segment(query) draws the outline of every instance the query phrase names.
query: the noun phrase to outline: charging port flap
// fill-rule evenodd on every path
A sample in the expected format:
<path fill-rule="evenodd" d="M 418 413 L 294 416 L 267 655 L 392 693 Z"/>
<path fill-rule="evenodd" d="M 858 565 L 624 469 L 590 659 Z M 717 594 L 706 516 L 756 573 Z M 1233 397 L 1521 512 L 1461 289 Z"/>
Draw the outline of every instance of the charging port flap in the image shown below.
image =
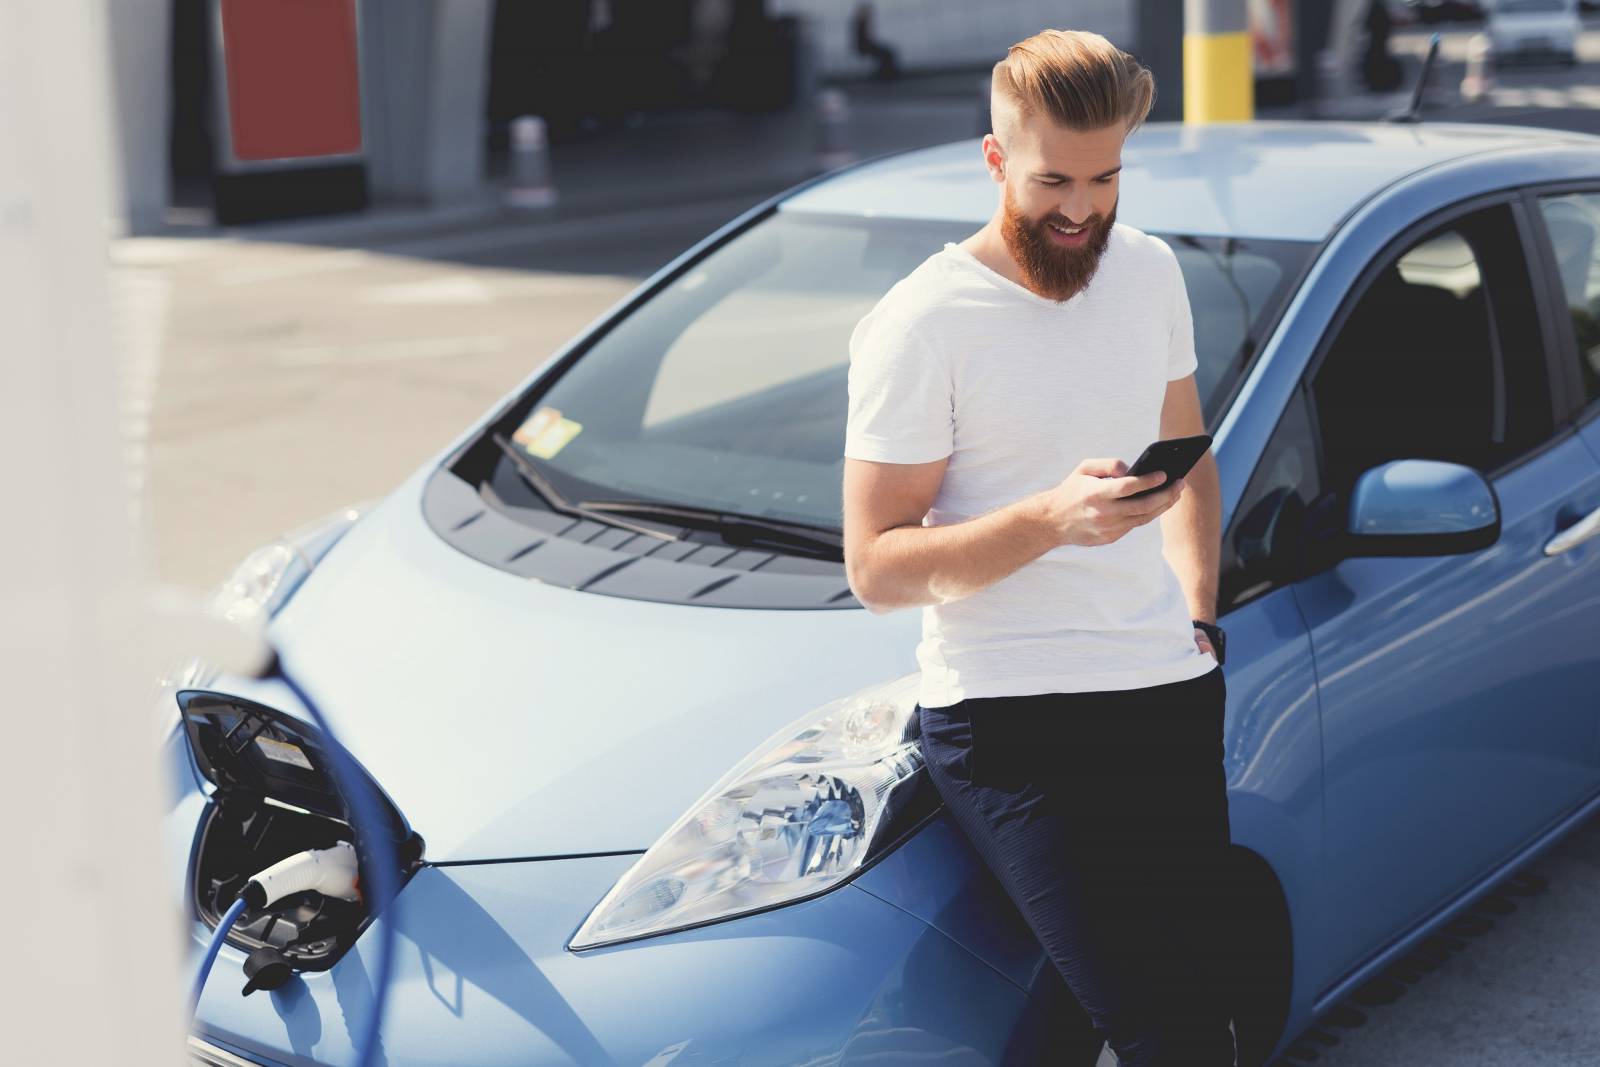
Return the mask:
<path fill-rule="evenodd" d="M 266 798 L 322 816 L 348 822 L 350 811 L 335 782 L 328 756 L 315 726 L 259 704 L 231 696 L 185 690 L 176 696 L 184 715 L 186 734 L 200 770 L 221 791 L 240 792 Z M 390 837 L 399 845 L 412 833 L 389 798 L 367 777 L 366 782 L 377 800 Z"/>
<path fill-rule="evenodd" d="M 193 897 L 199 917 L 213 928 L 241 888 L 256 873 L 302 850 L 331 848 L 341 841 L 355 842 L 349 825 L 350 809 L 334 777 L 324 743 L 315 726 L 263 705 L 225 694 L 188 690 L 177 693 L 188 742 L 199 770 L 217 788 L 198 829 L 191 867 Z M 248 951 L 269 947 L 280 952 L 294 970 L 326 970 L 351 944 L 372 918 L 364 902 L 342 900 L 309 891 L 291 894 L 263 909 L 248 908 L 229 933 L 228 942 Z M 397 876 L 403 884 L 420 863 L 423 844 L 391 801 L 362 770 L 363 779 L 382 814 L 382 828 L 394 842 L 403 864 Z"/>

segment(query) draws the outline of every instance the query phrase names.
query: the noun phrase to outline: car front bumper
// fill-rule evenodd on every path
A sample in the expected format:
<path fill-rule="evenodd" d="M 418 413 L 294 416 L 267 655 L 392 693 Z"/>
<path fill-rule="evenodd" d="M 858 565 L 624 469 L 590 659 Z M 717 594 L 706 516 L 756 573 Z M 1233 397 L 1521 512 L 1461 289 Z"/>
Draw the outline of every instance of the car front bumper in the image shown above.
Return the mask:
<path fill-rule="evenodd" d="M 428 867 L 416 873 L 399 900 L 394 973 L 383 1024 L 382 1053 L 390 1067 L 406 1064 L 663 1064 L 682 1055 L 688 1062 L 778 1065 L 926 1058 L 976 1064 L 1025 1063 L 1039 1051 L 1028 1047 L 1036 1013 L 1024 990 L 931 926 L 852 884 L 802 903 L 699 928 L 575 954 L 564 947 L 577 922 L 634 860 L 632 856 Z M 374 1003 L 370 978 L 377 929 L 373 929 L 329 972 L 300 974 L 279 990 L 241 996 L 243 954 L 228 946 L 218 959 L 197 1013 L 196 1034 L 220 1053 L 266 1063 L 294 1065 L 351 1063 L 354 1038 Z M 196 922 L 195 955 L 206 930 Z"/>

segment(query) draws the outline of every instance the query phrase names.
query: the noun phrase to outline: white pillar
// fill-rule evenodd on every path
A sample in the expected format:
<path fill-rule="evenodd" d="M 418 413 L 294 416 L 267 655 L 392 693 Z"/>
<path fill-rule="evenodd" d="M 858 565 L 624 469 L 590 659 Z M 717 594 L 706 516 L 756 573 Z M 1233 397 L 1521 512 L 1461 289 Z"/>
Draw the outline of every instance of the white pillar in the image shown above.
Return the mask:
<path fill-rule="evenodd" d="M 369 187 L 375 203 L 447 204 L 473 199 L 484 190 L 485 106 L 493 0 L 364 0 L 361 6 L 362 53 Z"/>
<path fill-rule="evenodd" d="M 112 186 L 112 201 L 121 233 L 147 231 L 161 225 L 170 199 L 169 170 L 172 0 L 117 0 L 106 5 L 110 18 L 110 57 L 113 119 L 117 141 L 118 179 Z"/>
<path fill-rule="evenodd" d="M 140 678 L 134 638 L 147 628 L 135 611 L 140 585 L 120 424 L 107 272 L 114 159 L 106 4 L 124 1 L 0 0 L 0 293 L 4 293 L 0 366 L 0 464 L 6 503 L 0 527 L 0 560 L 6 561 L 0 604 L 0 677 L 5 678 L 7 764 L 0 776 L 0 810 L 7 812 L 6 871 L 0 879 L 0 912 L 11 917 L 5 975 L 0 981 L 5 1062 L 39 1064 L 105 1057 L 135 1065 L 181 1062 L 184 993 L 178 981 L 179 905 L 170 858 L 157 832 L 160 799 L 156 745 L 150 729 L 151 678 Z"/>
<path fill-rule="evenodd" d="M 1360 54 L 1360 47 L 1365 34 L 1365 16 L 1369 6 L 1369 0 L 1333 0 L 1328 37 L 1329 62 L 1334 91 L 1341 94 L 1350 91 L 1359 80 L 1353 70 Z"/>

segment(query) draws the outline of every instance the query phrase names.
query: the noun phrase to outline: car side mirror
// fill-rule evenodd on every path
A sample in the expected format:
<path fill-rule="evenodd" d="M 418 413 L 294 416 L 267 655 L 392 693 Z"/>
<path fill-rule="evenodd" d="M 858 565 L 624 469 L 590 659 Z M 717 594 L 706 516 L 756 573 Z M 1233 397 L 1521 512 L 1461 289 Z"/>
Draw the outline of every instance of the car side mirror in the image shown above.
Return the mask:
<path fill-rule="evenodd" d="M 1370 468 L 1360 476 L 1351 495 L 1342 548 L 1344 556 L 1431 556 L 1467 553 L 1491 546 L 1499 537 L 1501 522 L 1497 496 L 1489 482 L 1476 470 L 1461 464 L 1427 459 L 1401 459 Z"/>

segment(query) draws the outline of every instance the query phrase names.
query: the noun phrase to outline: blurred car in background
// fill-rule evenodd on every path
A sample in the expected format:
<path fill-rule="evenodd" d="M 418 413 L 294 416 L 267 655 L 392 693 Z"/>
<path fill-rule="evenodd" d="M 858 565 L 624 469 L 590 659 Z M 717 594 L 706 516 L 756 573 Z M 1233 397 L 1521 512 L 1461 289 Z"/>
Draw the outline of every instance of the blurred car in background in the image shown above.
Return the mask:
<path fill-rule="evenodd" d="M 371 923 L 396 921 L 396 966 L 382 1033 L 387 1065 L 932 1063 L 1057 1063 L 1077 1009 L 1055 967 L 925 781 L 914 714 L 921 612 L 868 613 L 851 594 L 839 546 L 849 331 L 894 283 L 989 220 L 998 197 L 974 139 L 872 160 L 825 175 L 751 209 L 674 259 L 550 358 L 390 495 L 255 553 L 218 597 L 225 614 L 266 614 L 270 639 L 378 788 L 404 868 L 395 917 L 301 893 L 241 916 L 197 1007 L 194 1060 L 215 1066 L 345 1064 L 373 1004 Z M 1230 632 L 1224 755 L 1232 832 L 1225 942 L 1213 979 L 1226 985 L 1243 1067 L 1266 1063 L 1315 1020 L 1600 808 L 1600 649 L 1600 138 L 1527 127 L 1417 123 L 1150 123 L 1125 143 L 1118 219 L 1170 245 L 1192 304 L 1199 393 L 1221 480 L 1220 619 Z M 172 779 L 168 867 L 195 955 L 252 871 L 348 834 L 348 812 L 295 690 L 193 664 L 160 698 Z M 282 987 L 241 996 L 247 954 L 266 949 L 294 961 Z"/>
<path fill-rule="evenodd" d="M 1474 0 L 1403 0 L 1414 22 L 1430 24 L 1456 22 L 1481 22 L 1485 16 L 1482 4 Z"/>
<path fill-rule="evenodd" d="M 1490 55 L 1497 64 L 1554 59 L 1570 66 L 1577 63 L 1577 45 L 1582 26 L 1577 0 L 1485 0 L 1488 5 L 1485 29 L 1490 45 Z"/>

